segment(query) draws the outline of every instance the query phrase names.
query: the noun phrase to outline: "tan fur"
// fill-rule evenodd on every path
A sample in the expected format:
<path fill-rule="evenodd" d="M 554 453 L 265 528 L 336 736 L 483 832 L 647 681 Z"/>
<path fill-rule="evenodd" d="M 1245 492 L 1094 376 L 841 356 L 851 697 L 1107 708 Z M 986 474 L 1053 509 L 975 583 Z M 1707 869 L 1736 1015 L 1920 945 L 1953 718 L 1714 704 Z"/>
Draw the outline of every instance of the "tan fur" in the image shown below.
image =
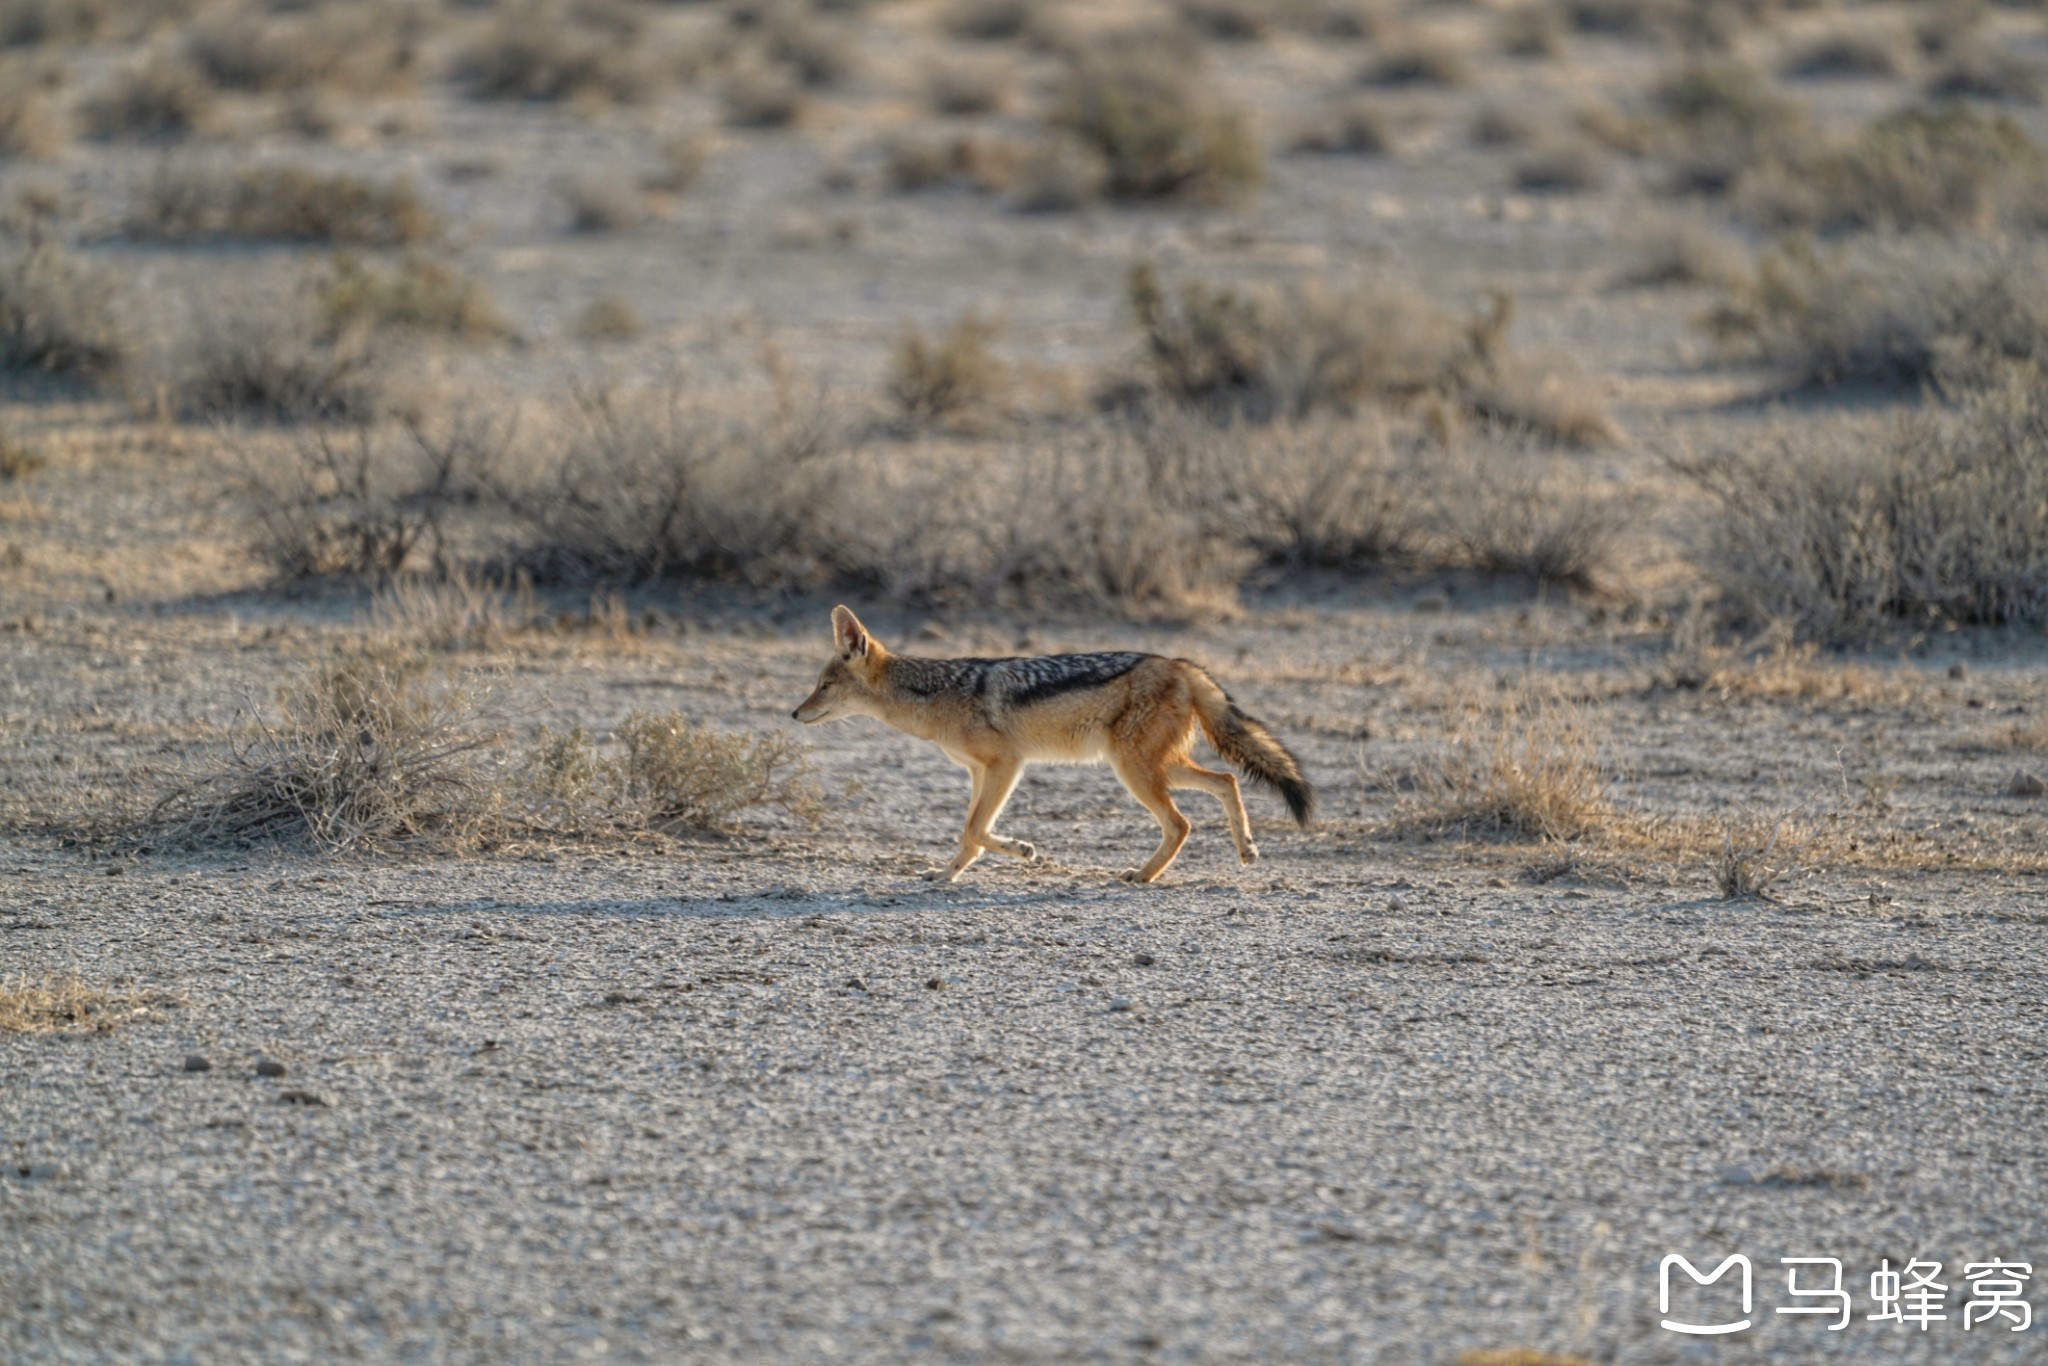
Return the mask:
<path fill-rule="evenodd" d="M 1191 754 L 1198 729 L 1206 734 L 1228 760 L 1284 792 L 1304 825 L 1315 794 L 1292 757 L 1261 725 L 1238 710 L 1202 668 L 1184 660 L 1145 655 L 1121 676 L 1010 706 L 956 680 L 933 688 L 928 675 L 952 663 L 893 655 L 869 634 L 848 608 L 834 608 L 835 655 L 794 717 L 807 724 L 864 714 L 932 743 L 969 771 L 972 789 L 968 816 L 956 855 L 932 877 L 954 881 L 987 850 L 1033 860 L 1033 845 L 994 834 L 993 826 L 1028 762 L 1105 762 L 1162 826 L 1162 840 L 1145 864 L 1122 875 L 1129 881 L 1151 883 L 1175 859 L 1192 828 L 1171 797 L 1172 788 L 1197 788 L 1222 802 L 1240 859 L 1247 865 L 1259 857 L 1235 775 L 1196 764 Z"/>

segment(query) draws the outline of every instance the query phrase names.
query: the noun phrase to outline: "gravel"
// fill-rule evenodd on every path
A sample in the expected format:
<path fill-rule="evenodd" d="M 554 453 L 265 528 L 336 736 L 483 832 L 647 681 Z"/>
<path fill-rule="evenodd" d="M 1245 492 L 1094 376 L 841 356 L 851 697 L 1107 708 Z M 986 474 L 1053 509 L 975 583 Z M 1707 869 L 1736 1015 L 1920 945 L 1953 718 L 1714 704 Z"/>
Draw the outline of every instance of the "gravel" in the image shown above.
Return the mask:
<path fill-rule="evenodd" d="M 185 993 L 185 1003 L 99 1037 L 1 1036 L 0 1358 L 37 1359 L 952 1359 L 981 1356 L 1450 1362 L 1465 1348 L 1535 1347 L 1620 1362 L 1711 1359 L 1658 1325 L 1656 1263 L 1673 1251 L 1704 1267 L 1735 1251 L 1755 1262 L 1759 1321 L 1744 1337 L 1769 1360 L 2036 1361 L 2039 1336 L 1960 1327 L 1963 1261 L 2047 1261 L 2039 1193 L 2048 1183 L 2039 888 L 1929 875 L 1879 909 L 1823 884 L 1800 906 L 1713 903 L 1684 887 L 1519 884 L 1446 858 L 1328 853 L 1273 826 L 1267 863 L 1239 872 L 1213 828 L 1159 889 L 1131 889 L 1075 869 L 999 864 L 957 887 L 933 887 L 885 861 L 745 846 L 688 859 L 597 857 L 528 864 L 139 861 L 116 883 L 70 855 L 10 847 L 4 901 L 41 926 L 0 934 L 11 972 L 68 969 Z M 1944 1259 L 1952 1314 L 1925 1334 L 1864 1322 L 1863 1284 L 1880 1257 Z M 1848 1331 L 1777 1315 L 1786 1256 L 1841 1257 L 1859 1305 Z M 290 1057 L 290 1089 L 242 1061 L 181 1073 L 200 1052 L 218 1061 Z"/>

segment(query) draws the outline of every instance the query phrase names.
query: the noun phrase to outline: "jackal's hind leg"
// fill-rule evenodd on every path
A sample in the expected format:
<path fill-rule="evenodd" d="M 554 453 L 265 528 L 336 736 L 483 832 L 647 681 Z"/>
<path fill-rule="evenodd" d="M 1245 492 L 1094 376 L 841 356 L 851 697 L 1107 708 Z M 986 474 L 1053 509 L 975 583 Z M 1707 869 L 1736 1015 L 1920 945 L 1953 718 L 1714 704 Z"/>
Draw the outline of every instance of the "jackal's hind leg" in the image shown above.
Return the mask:
<path fill-rule="evenodd" d="M 1199 789 L 1213 794 L 1223 805 L 1234 842 L 1242 864 L 1249 865 L 1259 858 L 1259 851 L 1253 839 L 1247 811 L 1242 801 L 1238 779 L 1230 772 L 1207 769 L 1189 761 L 1182 761 L 1168 771 L 1170 786 Z"/>
<path fill-rule="evenodd" d="M 1171 799 L 1165 766 L 1114 763 L 1116 774 L 1135 798 L 1154 815 L 1162 828 L 1162 839 L 1153 854 L 1142 867 L 1121 873 L 1122 880 L 1139 883 L 1150 883 L 1157 879 L 1175 859 L 1191 831 L 1191 824 Z"/>

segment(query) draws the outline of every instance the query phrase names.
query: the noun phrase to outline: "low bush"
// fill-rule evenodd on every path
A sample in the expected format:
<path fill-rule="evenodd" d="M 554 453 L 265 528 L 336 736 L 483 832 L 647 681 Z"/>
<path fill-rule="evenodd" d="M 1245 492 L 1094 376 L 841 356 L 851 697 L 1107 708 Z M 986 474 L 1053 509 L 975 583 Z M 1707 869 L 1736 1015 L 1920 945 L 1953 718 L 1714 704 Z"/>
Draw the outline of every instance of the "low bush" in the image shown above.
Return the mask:
<path fill-rule="evenodd" d="M 412 254 L 389 270 L 350 256 L 338 257 L 314 290 L 326 334 L 334 339 L 359 330 L 393 330 L 414 332 L 465 342 L 482 342 L 509 338 L 513 331 L 480 283 L 441 262 Z"/>
<path fill-rule="evenodd" d="M 1536 146 L 1516 161 L 1513 170 L 1514 186 L 1525 192 L 1555 194 L 1583 193 L 1600 188 L 1608 179 L 1608 164 L 1597 147 L 1580 138 L 1553 137 Z"/>
<path fill-rule="evenodd" d="M 415 246 L 435 240 L 441 232 L 440 220 L 425 204 L 408 178 L 380 184 L 345 173 L 325 173 L 298 166 L 277 165 L 238 169 L 166 166 L 147 184 L 128 214 L 125 230 L 132 239 L 158 241 L 268 241 L 366 247 Z"/>
<path fill-rule="evenodd" d="M 274 716 L 250 708 L 224 749 L 173 780 L 143 827 L 157 838 L 193 845 L 308 841 L 331 852 L 440 844 L 461 838 L 483 804 L 489 778 L 480 757 L 496 738 L 482 723 L 475 694 L 431 672 L 423 656 L 386 644 L 339 654 L 280 690 Z"/>
<path fill-rule="evenodd" d="M 2003 225 L 2030 227 L 2048 220 L 2048 158 L 2017 123 L 2004 114 L 1984 115 L 1962 104 L 1905 111 L 1878 119 L 1847 140 L 1782 151 L 1741 177 L 1735 202 L 1742 215 L 1761 227 L 1832 232 L 1856 229 L 1989 231 Z"/>
<path fill-rule="evenodd" d="M 1296 151 L 1370 156 L 1390 154 L 1393 144 L 1389 122 L 1377 102 L 1367 98 L 1353 97 L 1336 102 L 1317 115 L 1300 130 L 1292 145 Z"/>
<path fill-rule="evenodd" d="M 1144 339 L 1149 378 L 1162 394 L 1176 401 L 1259 421 L 1354 409 L 1366 402 L 1401 408 L 1427 400 L 1448 404 L 1453 410 L 1572 444 L 1598 444 L 1616 434 L 1596 392 L 1559 360 L 1516 355 L 1504 345 L 1512 301 L 1496 294 L 1492 313 L 1459 321 L 1406 289 L 1381 284 L 1336 290 L 1311 280 L 1280 291 L 1241 291 L 1189 282 L 1170 295 L 1147 266 L 1133 271 L 1129 297 Z"/>
<path fill-rule="evenodd" d="M 1263 175 L 1261 158 L 1246 113 L 1219 97 L 1188 54 L 1175 52 L 1169 44 L 1142 45 L 1135 39 L 1102 42 L 1072 55 L 1050 118 L 1053 127 L 1068 133 L 1098 152 L 1107 168 L 1106 192 L 1121 199 L 1185 198 L 1227 200 L 1252 188 Z"/>
<path fill-rule="evenodd" d="M 788 69 L 780 64 L 756 61 L 739 63 L 724 83 L 723 98 L 726 123 L 745 128 L 783 128 L 795 123 L 802 114 L 805 102 L 802 84 Z"/>
<path fill-rule="evenodd" d="M 934 340 L 915 328 L 908 329 L 899 342 L 889 382 L 889 394 L 905 418 L 913 424 L 960 421 L 996 416 L 1009 395 L 1010 370 L 994 353 L 992 343 L 1000 328 L 971 311 L 960 316 L 943 334 Z"/>
<path fill-rule="evenodd" d="M 41 86 L 29 72 L 19 67 L 0 65 L 0 160 L 15 157 L 41 159 L 50 157 L 61 151 L 66 141 L 66 130 L 53 104 L 50 92 Z"/>
<path fill-rule="evenodd" d="M 1726 450 L 1676 463 L 1708 496 L 1713 508 L 1700 554 L 1703 574 L 1718 594 L 1718 609 L 1733 625 L 1789 624 L 1803 639 L 1857 644 L 1899 629 L 1979 624 L 2038 626 L 2048 621 L 2048 403 L 2037 376 L 2020 376 L 1995 389 L 1965 397 L 1955 409 L 1902 419 L 1890 440 L 1876 446 L 1845 440 L 1816 449 L 1786 440 L 1767 453 Z"/>
<path fill-rule="evenodd" d="M 1799 79 L 1896 78 L 1906 73 L 1907 57 L 1903 35 L 1893 31 L 1874 30 L 1860 22 L 1846 23 L 1798 46 L 1788 53 L 1778 68 L 1785 76 Z"/>
<path fill-rule="evenodd" d="M 37 373 L 77 379 L 103 378 L 120 368 L 129 347 L 115 316 L 112 284 L 103 274 L 84 265 L 53 244 L 44 243 L 0 259 L 0 374 Z"/>
<path fill-rule="evenodd" d="M 411 73 L 423 33 L 420 13 L 388 4 L 308 7 L 306 12 L 269 15 L 254 7 L 215 13 L 183 28 L 182 53 L 207 81 L 220 89 L 266 93 L 297 91 L 319 84 L 362 94 L 385 90 Z"/>
<path fill-rule="evenodd" d="M 1849 383 L 1911 388 L 1935 382 L 1968 386 L 2012 362 L 2048 364 L 2048 291 L 2041 252 L 1969 239 L 1880 237 L 1856 240 L 1826 251 L 1792 241 L 1763 255 L 1755 274 L 1735 282 L 1723 303 L 1703 320 L 1726 346 L 1776 367 L 1795 385 L 1824 388 Z"/>
<path fill-rule="evenodd" d="M 748 810 L 774 807 L 807 824 L 815 824 L 827 801 L 821 788 L 809 778 L 801 744 L 780 731 L 758 736 L 719 733 L 693 722 L 679 712 L 659 714 L 635 711 L 619 726 L 608 745 L 595 741 L 580 726 L 564 731 L 543 730 L 526 755 L 519 776 L 528 822 L 557 834 L 665 832 L 723 827 Z"/>
<path fill-rule="evenodd" d="M 505 7 L 487 29 L 456 55 L 450 72 L 469 97 L 480 100 L 554 102 L 573 100 L 635 103 L 649 96 L 655 83 L 653 70 L 633 36 L 578 20 L 578 9 L 532 1 Z"/>
<path fill-rule="evenodd" d="M 454 572 L 451 526 L 457 509 L 472 505 L 499 469 L 506 432 L 490 424 L 458 419 L 435 431 L 409 422 L 400 435 L 359 426 L 349 432 L 313 431 L 301 436 L 285 453 L 248 460 L 247 489 L 256 530 L 255 551 L 281 581 L 336 575 L 383 580 L 410 571 Z"/>
<path fill-rule="evenodd" d="M 1382 86 L 1423 86 L 1452 87 L 1466 85 L 1472 78 L 1470 63 L 1460 47 L 1443 38 L 1421 35 L 1409 35 L 1381 44 L 1378 52 L 1362 73 L 1360 79 L 1367 84 Z"/>
<path fill-rule="evenodd" d="M 16 437 L 4 427 L 0 427 L 0 484 L 10 483 L 27 477 L 46 467 L 49 461 L 40 449 Z"/>
<path fill-rule="evenodd" d="M 1731 62 L 1690 63 L 1666 75 L 1652 94 L 1661 119 L 1650 140 L 1652 151 L 1665 165 L 1674 191 L 1723 194 L 1753 167 L 1778 160 L 1808 144 L 1812 136 L 1802 109 L 1773 92 L 1765 78 L 1751 67 Z"/>
<path fill-rule="evenodd" d="M 1929 96 L 1940 99 L 1968 98 L 2036 105 L 2043 99 L 2044 73 L 2040 64 L 2015 51 L 1998 48 L 1983 42 L 1960 44 L 1944 55 L 1944 59 L 1929 76 L 1925 86 Z"/>
<path fill-rule="evenodd" d="M 925 81 L 926 99 L 933 112 L 947 116 L 970 116 L 994 113 L 1008 103 L 1015 80 L 1015 69 L 1007 62 L 995 58 L 971 59 L 952 57 L 930 69 Z"/>
<path fill-rule="evenodd" d="M 1637 287 L 1692 285 L 1732 285 L 1749 277 L 1747 253 L 1738 241 L 1691 215 L 1652 219 L 1639 227 L 1630 246 L 1631 263 L 1618 274 L 1616 284 Z"/>
<path fill-rule="evenodd" d="M 107 140 L 176 141 L 208 128 L 213 112 L 213 93 L 201 73 L 184 57 L 165 52 L 144 59 L 113 74 L 83 101 L 78 112 L 81 126 L 91 137 Z"/>
<path fill-rule="evenodd" d="M 645 326 L 638 313 L 626 299 L 619 295 L 607 294 L 592 300 L 578 316 L 575 331 L 578 338 L 590 342 L 625 342 L 635 340 L 644 334 Z"/>

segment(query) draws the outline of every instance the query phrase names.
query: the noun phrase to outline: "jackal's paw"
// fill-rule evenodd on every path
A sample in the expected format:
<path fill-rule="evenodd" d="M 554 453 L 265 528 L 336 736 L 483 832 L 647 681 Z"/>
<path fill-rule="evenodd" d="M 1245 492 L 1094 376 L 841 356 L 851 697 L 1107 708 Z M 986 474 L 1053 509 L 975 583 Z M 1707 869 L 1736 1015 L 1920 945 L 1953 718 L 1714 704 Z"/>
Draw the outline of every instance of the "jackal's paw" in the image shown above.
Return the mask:
<path fill-rule="evenodd" d="M 1015 856 L 1026 862 L 1036 861 L 1039 856 L 1034 844 L 1028 841 L 1015 841 L 1012 850 Z"/>
<path fill-rule="evenodd" d="M 1118 874 L 1119 881 L 1137 885 L 1146 885 L 1147 881 L 1142 868 L 1134 868 L 1125 870 Z"/>
<path fill-rule="evenodd" d="M 957 881 L 960 874 L 958 870 L 947 867 L 938 867 L 926 871 L 921 875 L 924 880 L 935 882 L 950 883 Z"/>
<path fill-rule="evenodd" d="M 1240 851 L 1240 860 L 1242 865 L 1248 866 L 1256 862 L 1260 856 L 1260 852 L 1256 846 L 1248 844 Z"/>

